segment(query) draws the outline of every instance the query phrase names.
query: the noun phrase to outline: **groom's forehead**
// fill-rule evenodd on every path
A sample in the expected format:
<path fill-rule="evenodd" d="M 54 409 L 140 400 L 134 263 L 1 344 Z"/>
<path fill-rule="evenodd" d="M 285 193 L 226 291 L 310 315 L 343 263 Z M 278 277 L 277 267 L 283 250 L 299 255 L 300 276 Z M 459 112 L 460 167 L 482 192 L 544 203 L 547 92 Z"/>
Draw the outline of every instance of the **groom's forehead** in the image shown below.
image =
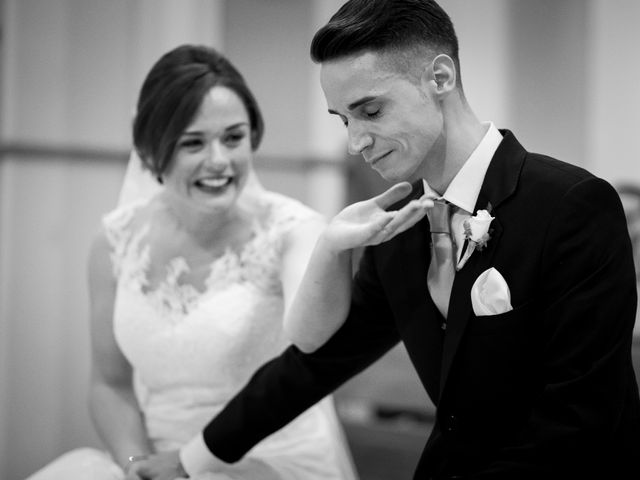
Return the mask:
<path fill-rule="evenodd" d="M 338 102 L 344 108 L 351 103 L 357 101 L 360 97 L 369 96 L 375 96 L 377 92 L 385 90 L 385 85 L 399 78 L 398 73 L 381 67 L 378 57 L 370 52 L 356 56 L 345 57 L 322 63 L 320 73 L 320 83 L 328 103 Z"/>
<path fill-rule="evenodd" d="M 354 54 L 340 57 L 326 61 L 321 64 L 321 80 L 326 77 L 335 77 L 342 78 L 356 76 L 366 76 L 371 75 L 380 70 L 385 70 L 380 54 L 373 52 L 362 52 Z"/>

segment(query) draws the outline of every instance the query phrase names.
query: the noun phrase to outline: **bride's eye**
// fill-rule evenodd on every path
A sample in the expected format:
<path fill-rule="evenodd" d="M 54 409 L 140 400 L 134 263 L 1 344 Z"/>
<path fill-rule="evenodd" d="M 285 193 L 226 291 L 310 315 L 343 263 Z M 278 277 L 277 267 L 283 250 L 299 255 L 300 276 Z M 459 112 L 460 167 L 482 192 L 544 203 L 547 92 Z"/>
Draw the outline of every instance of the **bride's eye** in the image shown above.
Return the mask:
<path fill-rule="evenodd" d="M 196 151 L 202 148 L 203 144 L 202 140 L 198 138 L 189 138 L 183 140 L 179 142 L 179 147 L 180 149 L 184 149 L 190 151 Z"/>
<path fill-rule="evenodd" d="M 243 131 L 231 131 L 226 134 L 223 138 L 225 145 L 233 147 L 239 145 L 246 136 L 246 133 Z"/>

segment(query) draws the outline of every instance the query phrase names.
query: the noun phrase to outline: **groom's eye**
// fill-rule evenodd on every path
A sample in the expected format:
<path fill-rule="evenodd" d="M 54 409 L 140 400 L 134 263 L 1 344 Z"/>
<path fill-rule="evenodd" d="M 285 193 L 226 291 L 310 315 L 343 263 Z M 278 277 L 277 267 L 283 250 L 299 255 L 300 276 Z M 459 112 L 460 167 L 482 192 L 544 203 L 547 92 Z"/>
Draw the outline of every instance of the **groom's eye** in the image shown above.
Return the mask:
<path fill-rule="evenodd" d="M 363 114 L 366 118 L 371 119 L 376 118 L 380 115 L 381 111 L 381 108 L 377 105 L 369 105 L 365 107 L 364 107 L 362 111 Z"/>

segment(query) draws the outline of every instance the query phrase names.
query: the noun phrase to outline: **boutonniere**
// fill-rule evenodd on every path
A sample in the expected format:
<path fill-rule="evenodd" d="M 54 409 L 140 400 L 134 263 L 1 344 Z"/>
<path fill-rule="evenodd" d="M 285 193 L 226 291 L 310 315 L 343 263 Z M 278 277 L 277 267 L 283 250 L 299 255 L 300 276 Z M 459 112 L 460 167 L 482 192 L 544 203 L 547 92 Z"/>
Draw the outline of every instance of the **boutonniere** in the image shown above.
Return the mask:
<path fill-rule="evenodd" d="M 485 248 L 490 238 L 491 231 L 490 226 L 495 217 L 490 216 L 491 206 L 490 203 L 486 209 L 477 211 L 476 214 L 463 221 L 464 235 L 465 239 L 460 258 L 455 269 L 460 270 L 464 265 L 476 249 L 480 251 Z"/>

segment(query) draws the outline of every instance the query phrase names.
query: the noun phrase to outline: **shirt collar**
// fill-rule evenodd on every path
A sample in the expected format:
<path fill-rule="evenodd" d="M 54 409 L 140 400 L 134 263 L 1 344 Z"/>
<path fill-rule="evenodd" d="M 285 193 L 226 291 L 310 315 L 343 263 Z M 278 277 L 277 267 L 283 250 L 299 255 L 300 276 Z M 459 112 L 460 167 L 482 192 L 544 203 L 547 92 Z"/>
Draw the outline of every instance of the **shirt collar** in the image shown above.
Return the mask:
<path fill-rule="evenodd" d="M 442 198 L 471 214 L 472 214 L 484 180 L 485 175 L 492 158 L 496 151 L 503 137 L 495 125 L 491 122 L 486 122 L 482 124 L 488 128 L 483 138 L 453 179 L 444 193 Z M 425 191 L 431 190 L 423 179 L 425 186 Z"/>

